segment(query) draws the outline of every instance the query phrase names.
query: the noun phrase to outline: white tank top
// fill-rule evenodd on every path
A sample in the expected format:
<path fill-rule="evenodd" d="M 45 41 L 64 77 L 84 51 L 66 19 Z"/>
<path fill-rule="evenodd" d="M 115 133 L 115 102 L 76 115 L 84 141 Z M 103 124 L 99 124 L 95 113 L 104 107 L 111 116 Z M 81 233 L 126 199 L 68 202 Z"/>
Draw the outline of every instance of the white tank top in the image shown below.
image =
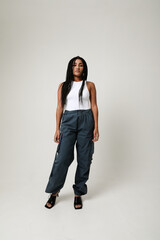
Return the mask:
<path fill-rule="evenodd" d="M 83 81 L 77 81 L 79 82 L 73 81 L 73 84 L 69 93 L 66 98 L 66 104 L 64 106 L 64 110 L 76 110 L 85 109 L 89 109 L 91 108 L 89 96 L 90 96 L 89 93 L 88 88 L 85 81 L 83 90 L 82 94 L 82 98 L 83 102 L 79 101 L 79 91 L 81 87 Z"/>

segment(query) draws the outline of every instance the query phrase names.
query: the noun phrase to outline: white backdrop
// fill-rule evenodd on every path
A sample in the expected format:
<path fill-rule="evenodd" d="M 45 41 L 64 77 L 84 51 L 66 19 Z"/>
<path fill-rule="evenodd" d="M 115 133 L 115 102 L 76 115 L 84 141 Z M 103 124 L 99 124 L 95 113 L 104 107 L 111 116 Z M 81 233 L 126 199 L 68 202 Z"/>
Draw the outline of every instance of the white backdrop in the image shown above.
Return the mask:
<path fill-rule="evenodd" d="M 13 1 L 1 0 L 0 15 L 1 24 L 0 59 L 0 105 L 1 109 L 0 136 L 0 172 L 1 176 L 0 187 L 1 228 L 0 233 L 1 239 L 6 240 L 13 239 L 48 240 L 52 238 L 59 240 L 101 239 L 116 240 L 160 240 L 160 206 L 160 179 L 159 175 L 160 161 L 159 145 L 160 141 L 160 84 L 159 80 L 160 74 L 160 51 L 159 47 L 160 37 L 160 2 L 155 0 L 149 1 L 127 0 L 118 1 L 105 0 L 60 1 L 42 0 L 17 0 Z M 94 81 L 97 91 L 97 101 L 99 112 L 99 141 L 95 143 L 95 150 L 88 183 L 88 194 L 83 197 L 83 210 L 75 210 L 73 206 L 73 186 L 76 167 L 76 150 L 74 161 L 69 169 L 65 184 L 54 208 L 50 210 L 43 207 L 49 196 L 44 192 L 52 166 L 57 145 L 53 140 L 56 124 L 57 89 L 60 82 L 65 81 L 67 67 L 69 60 L 78 55 L 83 57 L 88 65 L 88 81 Z"/>

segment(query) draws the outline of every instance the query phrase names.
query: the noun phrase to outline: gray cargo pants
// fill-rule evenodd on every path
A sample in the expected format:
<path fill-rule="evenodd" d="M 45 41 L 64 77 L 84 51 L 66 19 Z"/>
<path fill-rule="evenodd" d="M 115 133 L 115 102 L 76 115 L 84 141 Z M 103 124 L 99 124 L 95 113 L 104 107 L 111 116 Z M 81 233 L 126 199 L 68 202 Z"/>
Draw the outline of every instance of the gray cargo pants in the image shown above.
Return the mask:
<path fill-rule="evenodd" d="M 74 146 L 76 141 L 77 159 L 77 167 L 75 177 L 75 184 L 73 184 L 73 188 L 74 194 L 79 195 L 85 195 L 87 192 L 87 187 L 86 182 L 89 178 L 90 166 L 92 162 L 92 156 L 94 152 L 94 142 L 91 140 L 93 139 L 94 121 L 93 114 L 91 108 L 86 110 L 65 110 L 63 114 L 61 119 L 60 130 L 60 137 L 56 152 L 55 157 L 49 179 L 48 183 L 45 190 L 46 193 L 57 193 L 64 185 L 68 169 L 70 165 L 74 159 Z"/>

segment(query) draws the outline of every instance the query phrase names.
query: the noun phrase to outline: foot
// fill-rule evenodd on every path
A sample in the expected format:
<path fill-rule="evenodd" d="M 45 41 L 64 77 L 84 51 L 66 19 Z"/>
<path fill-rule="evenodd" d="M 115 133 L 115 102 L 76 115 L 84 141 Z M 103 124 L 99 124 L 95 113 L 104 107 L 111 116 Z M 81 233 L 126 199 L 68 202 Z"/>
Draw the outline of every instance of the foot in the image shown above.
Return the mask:
<path fill-rule="evenodd" d="M 79 208 L 83 205 L 80 204 L 77 204 L 76 203 L 75 208 Z M 80 197 L 82 195 L 75 195 L 75 197 Z"/>
<path fill-rule="evenodd" d="M 52 205 L 52 204 L 48 202 L 45 204 L 49 207 L 53 206 Z M 58 195 L 59 192 L 55 193 L 54 195 L 53 193 L 49 196 L 54 196 Z"/>

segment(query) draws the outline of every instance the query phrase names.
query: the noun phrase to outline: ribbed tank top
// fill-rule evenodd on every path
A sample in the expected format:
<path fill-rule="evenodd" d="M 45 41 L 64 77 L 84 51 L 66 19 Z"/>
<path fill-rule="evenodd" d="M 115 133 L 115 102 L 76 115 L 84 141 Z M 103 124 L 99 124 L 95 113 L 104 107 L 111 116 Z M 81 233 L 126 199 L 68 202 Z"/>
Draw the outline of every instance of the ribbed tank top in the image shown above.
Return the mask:
<path fill-rule="evenodd" d="M 82 98 L 83 102 L 79 101 L 79 91 L 81 87 L 83 81 L 73 81 L 73 84 L 69 93 L 66 98 L 66 104 L 64 106 L 64 110 L 76 110 L 85 109 L 89 109 L 91 108 L 90 104 L 89 93 L 88 88 L 85 81 L 83 90 L 82 94 Z"/>

